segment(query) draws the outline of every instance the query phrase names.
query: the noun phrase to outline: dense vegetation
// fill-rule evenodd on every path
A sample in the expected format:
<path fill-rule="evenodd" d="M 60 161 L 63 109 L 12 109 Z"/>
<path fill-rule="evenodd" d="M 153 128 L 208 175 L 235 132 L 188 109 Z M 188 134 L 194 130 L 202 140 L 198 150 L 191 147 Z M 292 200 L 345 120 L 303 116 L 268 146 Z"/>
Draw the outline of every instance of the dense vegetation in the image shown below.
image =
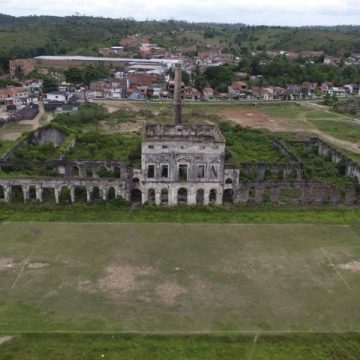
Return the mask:
<path fill-rule="evenodd" d="M 286 162 L 286 158 L 280 154 L 278 150 L 274 147 L 272 143 L 275 138 L 273 135 L 264 131 L 241 127 L 240 125 L 233 125 L 227 122 L 222 122 L 219 127 L 226 141 L 226 161 L 230 166 L 230 164 L 235 167 L 239 167 L 240 163 L 253 162 Z"/>
<path fill-rule="evenodd" d="M 287 144 L 301 160 L 304 166 L 304 180 L 317 180 L 331 182 L 337 185 L 343 190 L 352 185 L 359 187 L 358 181 L 354 178 L 345 176 L 346 170 L 346 166 L 345 162 L 334 163 L 329 157 L 323 157 L 318 155 L 318 150 L 316 146 L 304 146 L 304 143 L 300 142 L 291 142 Z"/>

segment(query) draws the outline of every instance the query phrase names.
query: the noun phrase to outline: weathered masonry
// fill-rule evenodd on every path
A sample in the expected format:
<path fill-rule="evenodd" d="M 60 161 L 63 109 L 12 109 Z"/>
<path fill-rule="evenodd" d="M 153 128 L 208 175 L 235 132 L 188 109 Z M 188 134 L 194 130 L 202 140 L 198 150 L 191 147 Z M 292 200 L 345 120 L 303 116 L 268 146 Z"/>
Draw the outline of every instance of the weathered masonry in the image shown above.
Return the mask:
<path fill-rule="evenodd" d="M 182 125 L 181 108 L 181 67 L 176 64 L 176 82 L 174 98 L 174 125 L 149 124 L 144 127 L 141 148 L 141 168 L 133 168 L 122 162 L 110 160 L 66 160 L 61 152 L 53 160 L 43 165 L 54 177 L 28 178 L 0 178 L 0 201 L 8 202 L 20 196 L 25 201 L 48 201 L 52 199 L 56 204 L 62 201 L 75 202 L 81 199 L 90 202 L 98 199 L 107 200 L 115 198 L 122 198 L 133 203 L 148 203 L 164 206 L 208 204 L 221 205 L 227 203 L 250 203 L 261 204 L 265 203 L 328 204 L 358 204 L 360 200 L 355 187 L 351 187 L 344 192 L 339 190 L 335 185 L 324 182 L 303 180 L 303 164 L 279 139 L 272 143 L 285 158 L 285 162 L 265 163 L 242 163 L 237 169 L 225 167 L 225 140 L 218 127 L 212 124 L 192 125 Z M 60 149 L 74 146 L 76 139 L 60 130 L 47 127 L 38 130 L 16 144 L 15 148 L 9 150 L 0 159 L 0 172 L 9 169 L 29 169 L 30 163 L 15 163 L 10 160 L 13 150 L 30 143 L 51 144 Z M 312 139 L 305 145 L 316 145 L 320 156 L 329 156 L 335 162 L 343 161 L 346 167 L 346 175 L 356 177 L 360 183 L 360 166 L 319 139 Z"/>

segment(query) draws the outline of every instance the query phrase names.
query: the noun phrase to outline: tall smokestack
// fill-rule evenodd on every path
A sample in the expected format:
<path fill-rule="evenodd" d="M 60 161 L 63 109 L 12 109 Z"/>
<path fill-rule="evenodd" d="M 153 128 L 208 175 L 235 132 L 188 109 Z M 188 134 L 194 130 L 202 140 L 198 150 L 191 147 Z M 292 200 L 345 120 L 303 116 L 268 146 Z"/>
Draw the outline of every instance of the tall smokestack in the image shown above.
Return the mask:
<path fill-rule="evenodd" d="M 173 110 L 174 124 L 177 125 L 181 124 L 182 120 L 181 109 L 181 64 L 176 62 L 175 67 L 175 76 L 174 97 L 174 106 Z"/>

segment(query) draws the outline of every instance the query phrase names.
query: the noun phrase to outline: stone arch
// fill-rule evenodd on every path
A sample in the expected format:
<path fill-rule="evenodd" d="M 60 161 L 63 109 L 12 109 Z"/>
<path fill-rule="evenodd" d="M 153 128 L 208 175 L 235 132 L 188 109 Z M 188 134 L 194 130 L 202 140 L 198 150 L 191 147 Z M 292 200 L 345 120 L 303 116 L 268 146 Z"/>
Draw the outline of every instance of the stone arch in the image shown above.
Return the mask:
<path fill-rule="evenodd" d="M 180 188 L 177 193 L 177 204 L 179 205 L 183 205 L 187 204 L 188 196 L 188 190 L 185 188 Z"/>
<path fill-rule="evenodd" d="M 209 195 L 209 203 L 211 204 L 215 204 L 216 202 L 217 194 L 217 190 L 215 189 L 211 189 Z"/>
<path fill-rule="evenodd" d="M 161 205 L 168 205 L 168 189 L 163 189 L 161 190 L 160 199 Z"/>
<path fill-rule="evenodd" d="M 62 186 L 59 195 L 59 202 L 62 203 L 70 203 L 71 201 L 70 193 L 70 189 L 68 187 L 64 186 Z"/>
<path fill-rule="evenodd" d="M 1 184 L 0 187 L 0 200 L 4 200 L 5 198 L 5 191 L 3 186 Z"/>
<path fill-rule="evenodd" d="M 142 202 L 142 192 L 138 189 L 133 189 L 131 192 L 131 202 L 134 204 L 141 204 Z"/>
<path fill-rule="evenodd" d="M 108 178 L 112 177 L 112 173 L 109 169 L 104 166 L 102 166 L 98 169 L 97 173 L 100 178 Z"/>
<path fill-rule="evenodd" d="M 94 186 L 92 189 L 91 195 L 91 199 L 92 201 L 96 201 L 101 199 L 100 190 L 98 186 Z"/>
<path fill-rule="evenodd" d="M 75 186 L 74 192 L 75 196 L 75 202 L 86 202 L 87 200 L 87 190 L 85 186 Z"/>
<path fill-rule="evenodd" d="M 11 201 L 14 202 L 24 202 L 24 196 L 22 186 L 18 185 L 13 185 L 15 186 L 11 186 Z"/>
<path fill-rule="evenodd" d="M 36 186 L 34 185 L 30 185 L 29 190 L 28 197 L 29 195 L 29 200 L 36 200 L 37 196 L 36 198 Z"/>
<path fill-rule="evenodd" d="M 257 170 L 255 166 L 247 166 L 243 168 L 242 168 L 239 174 L 239 180 L 240 182 L 255 181 L 257 180 Z"/>
<path fill-rule="evenodd" d="M 148 192 L 148 199 L 147 199 L 149 204 L 155 204 L 155 190 L 153 189 L 149 189 Z"/>
<path fill-rule="evenodd" d="M 255 186 L 254 188 L 253 186 L 249 188 L 248 197 L 248 201 L 251 202 L 255 202 L 256 192 Z"/>
<path fill-rule="evenodd" d="M 263 202 L 264 204 L 268 204 L 271 203 L 271 188 L 268 186 L 267 185 L 264 189 L 263 194 Z"/>
<path fill-rule="evenodd" d="M 198 189 L 196 193 L 196 203 L 197 205 L 201 205 L 204 204 L 204 190 L 202 189 Z"/>
<path fill-rule="evenodd" d="M 71 172 L 71 176 L 75 177 L 79 177 L 80 175 L 80 170 L 78 166 L 74 165 L 75 166 L 72 166 Z"/>
<path fill-rule="evenodd" d="M 278 169 L 277 169 L 273 167 L 269 167 L 269 166 L 265 168 L 264 179 L 267 180 L 277 180 L 279 175 L 278 174 Z"/>
<path fill-rule="evenodd" d="M 120 178 L 121 176 L 121 168 L 119 166 L 115 166 L 113 169 L 113 176 L 116 178 Z"/>
<path fill-rule="evenodd" d="M 88 166 L 88 167 L 85 168 L 85 171 L 86 177 L 93 177 L 93 170 L 92 168 Z"/>
<path fill-rule="evenodd" d="M 43 188 L 42 191 L 42 198 L 43 202 L 52 202 L 52 204 L 55 200 L 55 190 L 56 189 L 48 187 L 50 188 Z"/>
<path fill-rule="evenodd" d="M 234 194 L 232 189 L 225 189 L 223 192 L 223 203 L 224 205 L 228 204 L 232 204 L 233 202 L 233 198 Z"/>
<path fill-rule="evenodd" d="M 114 187 L 112 186 L 110 187 L 109 188 L 107 192 L 107 198 L 108 200 L 112 200 L 116 199 L 116 192 Z"/>
<path fill-rule="evenodd" d="M 226 179 L 225 184 L 232 184 L 233 182 L 232 177 L 231 179 L 230 177 Z"/>

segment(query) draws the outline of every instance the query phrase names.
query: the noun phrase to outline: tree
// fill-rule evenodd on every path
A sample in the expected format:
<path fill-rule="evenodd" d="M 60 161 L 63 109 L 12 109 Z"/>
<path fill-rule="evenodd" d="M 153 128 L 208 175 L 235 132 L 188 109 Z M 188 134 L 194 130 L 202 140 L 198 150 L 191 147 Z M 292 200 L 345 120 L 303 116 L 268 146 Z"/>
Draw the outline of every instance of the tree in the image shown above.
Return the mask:
<path fill-rule="evenodd" d="M 56 91 L 58 87 L 58 83 L 56 79 L 49 77 L 45 77 L 43 81 L 43 92 L 46 93 Z"/>
<path fill-rule="evenodd" d="M 72 67 L 68 69 L 64 72 L 64 73 L 66 80 L 66 81 L 71 83 L 78 84 L 83 82 L 84 75 L 82 71 L 78 68 Z"/>

